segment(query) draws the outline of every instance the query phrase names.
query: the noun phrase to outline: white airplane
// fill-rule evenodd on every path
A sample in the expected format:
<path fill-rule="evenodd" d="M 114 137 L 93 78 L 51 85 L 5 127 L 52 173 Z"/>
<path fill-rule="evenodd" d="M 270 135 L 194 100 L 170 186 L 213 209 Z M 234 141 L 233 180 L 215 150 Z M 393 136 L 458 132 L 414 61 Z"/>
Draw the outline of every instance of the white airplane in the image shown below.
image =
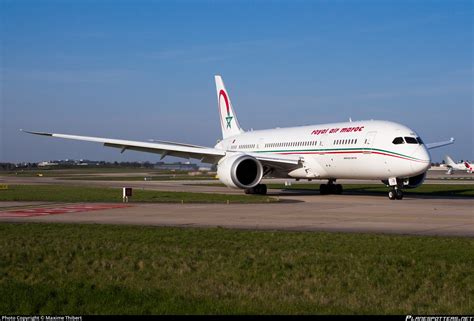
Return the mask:
<path fill-rule="evenodd" d="M 46 161 L 42 161 L 43 162 L 39 162 L 37 165 L 38 167 L 42 167 L 55 166 L 59 165 L 58 163 Z"/>
<path fill-rule="evenodd" d="M 468 173 L 473 173 L 474 167 L 473 169 L 473 165 L 466 161 L 461 162 L 459 163 L 455 163 L 451 157 L 447 155 L 446 154 L 445 159 L 446 165 L 448 168 L 447 174 L 449 175 L 453 174 L 453 171 L 465 171 Z"/>
<path fill-rule="evenodd" d="M 32 134 L 77 140 L 103 143 L 107 147 L 115 147 L 123 151 L 130 150 L 161 154 L 161 159 L 168 155 L 178 157 L 197 159 L 205 163 L 217 164 L 219 180 L 228 187 L 242 189 L 249 194 L 266 194 L 267 188 L 261 181 L 263 177 L 306 179 L 324 179 L 329 183 L 320 185 L 320 194 L 342 193 L 342 186 L 335 183 L 337 179 L 367 179 L 380 180 L 389 187 L 389 199 L 403 199 L 402 189 L 418 187 L 423 182 L 427 171 L 431 164 L 428 149 L 451 144 L 455 140 L 425 145 L 415 131 L 403 125 L 387 121 L 357 121 L 265 130 L 245 131 L 240 127 L 228 93 L 220 76 L 215 76 L 219 114 L 223 139 L 212 148 L 166 141 L 145 142 L 51 133 L 24 131 Z"/>

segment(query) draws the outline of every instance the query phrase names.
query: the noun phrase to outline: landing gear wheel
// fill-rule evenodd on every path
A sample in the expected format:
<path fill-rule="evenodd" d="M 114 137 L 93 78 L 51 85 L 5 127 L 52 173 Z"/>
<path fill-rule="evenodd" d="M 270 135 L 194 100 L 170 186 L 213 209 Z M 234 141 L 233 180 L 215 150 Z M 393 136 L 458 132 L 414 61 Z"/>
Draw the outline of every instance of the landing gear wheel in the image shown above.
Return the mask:
<path fill-rule="evenodd" d="M 388 196 L 390 200 L 395 200 L 396 198 L 396 194 L 395 189 L 390 189 L 388 193 Z"/>
<path fill-rule="evenodd" d="M 324 184 L 321 184 L 320 187 L 320 194 L 323 195 L 327 195 L 329 191 L 328 190 L 328 185 Z"/>
<path fill-rule="evenodd" d="M 321 195 L 336 194 L 342 194 L 343 190 L 343 188 L 341 184 L 335 184 L 329 183 L 331 184 L 321 184 L 320 187 L 320 193 Z"/>
<path fill-rule="evenodd" d="M 267 186 L 264 184 L 259 184 L 255 186 L 255 187 L 247 189 L 244 190 L 245 194 L 255 194 L 266 195 L 267 193 Z"/>
<path fill-rule="evenodd" d="M 267 194 L 267 186 L 264 184 L 260 184 L 255 187 L 256 191 L 256 194 L 265 195 Z"/>
<path fill-rule="evenodd" d="M 399 189 L 396 189 L 395 192 L 395 196 L 397 200 L 399 200 L 403 199 L 403 191 Z"/>

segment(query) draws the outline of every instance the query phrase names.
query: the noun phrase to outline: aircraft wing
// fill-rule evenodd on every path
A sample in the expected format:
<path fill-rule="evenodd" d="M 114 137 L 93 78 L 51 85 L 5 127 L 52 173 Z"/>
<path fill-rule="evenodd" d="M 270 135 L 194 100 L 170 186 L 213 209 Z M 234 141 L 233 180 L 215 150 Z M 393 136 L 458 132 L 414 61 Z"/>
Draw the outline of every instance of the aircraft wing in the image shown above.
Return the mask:
<path fill-rule="evenodd" d="M 251 152 L 248 152 L 244 154 L 246 154 L 256 158 L 257 159 L 263 163 L 276 163 L 281 164 L 298 165 L 300 161 L 300 157 L 299 156 L 291 155 L 269 154 L 263 154 Z"/>
<path fill-rule="evenodd" d="M 185 158 L 191 158 L 200 160 L 201 162 L 214 164 L 218 162 L 222 157 L 226 156 L 228 152 L 218 149 L 200 146 L 162 141 L 158 143 L 152 142 L 145 142 L 105 138 L 52 133 L 27 131 L 20 130 L 30 134 L 76 140 L 102 143 L 107 147 L 112 147 L 120 149 L 122 153 L 127 150 L 131 150 L 152 153 L 161 154 L 161 159 L 167 156 L 171 156 Z M 270 167 L 284 167 L 291 166 L 293 167 L 299 163 L 299 158 L 291 155 L 265 154 L 265 155 L 250 152 L 244 153 L 256 158 L 264 164 Z"/>
<path fill-rule="evenodd" d="M 295 168 L 300 166 L 300 157 L 295 155 L 291 155 L 269 154 L 262 154 L 253 152 L 249 152 L 245 153 L 255 158 L 261 162 L 264 166 L 278 170 L 286 171 L 290 171 Z"/>
<path fill-rule="evenodd" d="M 428 149 L 432 149 L 448 145 L 453 144 L 455 140 L 454 138 L 450 138 L 450 140 L 449 141 L 445 141 L 441 142 L 431 143 L 425 144 L 426 148 Z"/>
<path fill-rule="evenodd" d="M 107 147 L 112 147 L 121 149 L 122 154 L 126 150 L 130 150 L 160 154 L 161 154 L 161 159 L 167 156 L 173 156 L 177 157 L 198 159 L 202 162 L 207 163 L 217 163 L 219 159 L 225 156 L 227 152 L 218 149 L 205 147 L 191 146 L 181 144 L 163 143 L 156 143 L 135 141 L 105 138 L 62 134 L 29 131 L 21 130 L 27 133 L 38 135 L 83 141 L 103 143 Z"/>
<path fill-rule="evenodd" d="M 182 143 L 167 141 L 163 140 L 149 139 L 148 141 L 150 142 L 163 144 L 174 145 L 185 146 L 189 147 L 204 148 L 208 148 L 206 147 L 205 147 L 197 145 Z"/>

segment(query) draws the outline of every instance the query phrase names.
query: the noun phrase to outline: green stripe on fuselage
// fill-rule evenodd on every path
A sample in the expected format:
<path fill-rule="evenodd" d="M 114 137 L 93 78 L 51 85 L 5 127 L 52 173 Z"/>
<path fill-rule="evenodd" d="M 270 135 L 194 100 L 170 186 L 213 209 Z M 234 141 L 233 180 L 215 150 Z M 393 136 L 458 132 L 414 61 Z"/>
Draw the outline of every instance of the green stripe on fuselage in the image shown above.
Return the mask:
<path fill-rule="evenodd" d="M 342 151 L 373 151 L 377 151 L 396 155 L 415 160 L 422 160 L 417 158 L 416 158 L 402 154 L 386 150 L 374 148 L 337 148 L 335 149 L 308 149 L 286 150 L 271 150 L 267 151 L 267 150 L 254 151 L 254 152 L 261 153 L 287 153 L 308 152 L 321 152 Z"/>

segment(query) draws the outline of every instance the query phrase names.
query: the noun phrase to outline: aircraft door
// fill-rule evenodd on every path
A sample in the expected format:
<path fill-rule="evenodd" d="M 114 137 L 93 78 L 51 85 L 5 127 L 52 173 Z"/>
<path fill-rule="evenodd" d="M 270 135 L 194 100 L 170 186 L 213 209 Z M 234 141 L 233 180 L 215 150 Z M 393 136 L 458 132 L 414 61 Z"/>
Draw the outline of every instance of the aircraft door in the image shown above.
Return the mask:
<path fill-rule="evenodd" d="M 364 140 L 363 149 L 364 147 L 364 153 L 371 153 L 374 146 L 375 137 L 377 133 L 378 132 L 372 131 L 370 132 L 368 132 Z"/>
<path fill-rule="evenodd" d="M 260 138 L 257 147 L 256 145 L 257 149 L 263 149 L 265 146 L 265 141 L 264 143 L 265 139 L 264 138 Z"/>

